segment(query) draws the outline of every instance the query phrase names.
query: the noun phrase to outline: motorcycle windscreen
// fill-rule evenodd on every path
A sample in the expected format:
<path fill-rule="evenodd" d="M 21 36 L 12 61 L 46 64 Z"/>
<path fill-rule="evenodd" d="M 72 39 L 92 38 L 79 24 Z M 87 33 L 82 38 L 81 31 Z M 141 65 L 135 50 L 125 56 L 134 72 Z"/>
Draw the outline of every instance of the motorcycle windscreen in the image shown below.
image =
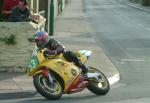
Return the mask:
<path fill-rule="evenodd" d="M 79 51 L 78 51 L 81 56 L 79 57 L 82 62 L 82 63 L 86 63 L 92 52 L 87 50 L 81 50 Z"/>

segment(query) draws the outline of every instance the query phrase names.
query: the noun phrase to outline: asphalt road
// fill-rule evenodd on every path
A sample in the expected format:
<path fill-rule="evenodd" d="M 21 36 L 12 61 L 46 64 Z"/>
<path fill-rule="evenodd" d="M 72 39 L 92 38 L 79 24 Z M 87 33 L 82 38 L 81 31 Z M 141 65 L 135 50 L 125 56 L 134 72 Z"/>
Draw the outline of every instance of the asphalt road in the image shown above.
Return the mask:
<path fill-rule="evenodd" d="M 133 99 L 150 97 L 150 81 L 149 83 L 150 76 L 149 74 L 150 72 L 150 22 L 149 17 L 150 19 L 150 13 L 145 12 L 137 10 L 137 9 L 123 5 L 114 0 L 85 0 L 85 11 L 87 15 L 87 19 L 93 28 L 95 33 L 95 38 L 97 42 L 104 50 L 107 55 L 112 61 L 119 71 L 121 75 L 121 81 L 113 86 L 111 92 L 106 96 L 99 100 L 107 102 L 114 101 L 128 100 Z"/>
<path fill-rule="evenodd" d="M 121 75 L 121 81 L 111 86 L 111 90 L 107 95 L 103 96 L 96 96 L 86 90 L 80 93 L 81 94 L 66 95 L 59 101 L 49 101 L 38 95 L 32 98 L 17 99 L 17 98 L 13 99 L 5 100 L 0 101 L 2 103 L 49 103 L 47 102 L 56 103 L 112 103 L 149 103 L 150 99 L 150 74 L 149 76 L 150 70 L 150 28 L 150 13 L 143 12 L 136 9 L 119 3 L 114 0 L 84 0 L 84 8 L 86 15 L 87 20 L 93 29 L 94 33 L 94 37 L 98 45 L 103 48 L 106 54 L 117 68 Z"/>

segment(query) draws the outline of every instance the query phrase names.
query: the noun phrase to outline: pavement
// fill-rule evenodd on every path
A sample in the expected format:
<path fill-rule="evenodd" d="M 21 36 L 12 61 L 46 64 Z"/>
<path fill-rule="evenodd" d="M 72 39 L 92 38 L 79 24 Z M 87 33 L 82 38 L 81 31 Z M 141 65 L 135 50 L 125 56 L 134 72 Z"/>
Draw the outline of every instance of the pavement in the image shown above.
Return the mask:
<path fill-rule="evenodd" d="M 110 84 L 113 84 L 119 81 L 120 77 L 119 73 L 115 66 L 114 66 L 110 60 L 105 54 L 102 48 L 98 46 L 94 38 L 92 29 L 86 20 L 84 11 L 83 7 L 83 3 L 82 0 L 71 0 L 71 1 L 66 7 L 62 13 L 56 18 L 55 27 L 55 31 L 54 36 L 51 37 L 54 38 L 55 38 L 61 42 L 66 48 L 68 50 L 76 51 L 81 49 L 84 50 L 92 50 L 93 52 L 93 54 L 89 60 L 88 65 L 93 66 L 99 69 L 108 77 Z M 32 77 L 28 77 L 25 73 L 15 72 L 0 72 L 0 100 L 3 99 L 7 96 L 7 98 L 14 98 L 29 97 L 36 94 L 36 92 L 32 82 Z"/>

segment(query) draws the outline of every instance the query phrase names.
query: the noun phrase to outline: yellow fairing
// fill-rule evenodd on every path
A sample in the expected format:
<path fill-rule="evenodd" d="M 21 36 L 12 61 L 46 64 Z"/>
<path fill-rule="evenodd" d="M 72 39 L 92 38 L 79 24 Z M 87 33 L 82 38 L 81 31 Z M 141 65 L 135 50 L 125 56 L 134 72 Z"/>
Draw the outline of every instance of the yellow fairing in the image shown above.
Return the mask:
<path fill-rule="evenodd" d="M 59 75 L 64 81 L 64 88 L 65 86 L 64 90 L 66 90 L 69 85 L 77 78 L 80 72 L 78 68 L 73 64 L 66 61 L 64 60 L 66 59 L 64 59 L 62 54 L 55 56 L 51 56 L 47 58 L 44 57 L 42 52 L 39 52 L 37 56 L 40 63 L 39 64 L 34 70 L 33 68 L 32 74 L 35 75 L 43 71 L 39 70 L 39 68 L 44 66 L 45 67 L 46 67 Z"/>
<path fill-rule="evenodd" d="M 40 63 L 46 58 L 43 56 L 43 51 L 39 51 L 37 56 Z"/>
<path fill-rule="evenodd" d="M 39 61 L 39 63 L 37 67 L 32 70 L 31 75 L 35 75 L 42 72 L 42 70 L 39 70 L 39 68 L 44 66 L 45 67 L 51 70 L 57 74 L 61 77 L 64 83 L 64 93 L 70 85 L 71 83 L 75 82 L 76 78 L 79 76 L 80 72 L 78 68 L 79 67 L 77 67 L 73 64 L 68 62 L 64 59 L 63 54 L 62 54 L 55 56 L 50 56 L 46 58 L 43 55 L 43 51 L 39 51 L 37 55 L 37 57 Z M 81 55 L 78 51 L 76 54 L 82 62 L 83 63 L 87 62 L 87 57 L 83 55 Z"/>
<path fill-rule="evenodd" d="M 65 91 L 66 89 L 69 85 L 71 83 L 76 79 L 79 74 L 79 69 L 75 66 L 70 63 L 66 62 L 67 61 L 63 61 L 60 59 L 53 59 L 49 60 L 48 59 L 44 60 L 39 66 L 38 64 L 38 68 L 44 66 L 48 68 L 59 75 L 64 81 Z M 73 75 L 72 71 L 75 72 Z"/>

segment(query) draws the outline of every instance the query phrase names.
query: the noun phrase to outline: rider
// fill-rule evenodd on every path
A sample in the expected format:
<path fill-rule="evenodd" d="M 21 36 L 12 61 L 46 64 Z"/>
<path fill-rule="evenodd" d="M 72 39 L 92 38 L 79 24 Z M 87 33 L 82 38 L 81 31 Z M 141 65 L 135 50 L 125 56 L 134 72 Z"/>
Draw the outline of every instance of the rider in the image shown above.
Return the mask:
<path fill-rule="evenodd" d="M 69 51 L 65 51 L 64 45 L 63 47 L 58 41 L 54 40 L 56 39 L 49 38 L 48 33 L 44 31 L 39 31 L 41 32 L 36 32 L 34 36 L 35 36 L 35 42 L 39 50 L 41 50 L 45 48 L 46 48 L 46 51 L 44 52 L 44 56 L 51 55 L 56 55 L 62 53 L 63 53 L 64 58 L 69 62 L 74 62 L 76 66 L 77 66 L 82 69 L 82 73 L 84 77 L 87 77 L 87 73 L 88 69 L 86 67 L 78 58 L 73 52 Z"/>

